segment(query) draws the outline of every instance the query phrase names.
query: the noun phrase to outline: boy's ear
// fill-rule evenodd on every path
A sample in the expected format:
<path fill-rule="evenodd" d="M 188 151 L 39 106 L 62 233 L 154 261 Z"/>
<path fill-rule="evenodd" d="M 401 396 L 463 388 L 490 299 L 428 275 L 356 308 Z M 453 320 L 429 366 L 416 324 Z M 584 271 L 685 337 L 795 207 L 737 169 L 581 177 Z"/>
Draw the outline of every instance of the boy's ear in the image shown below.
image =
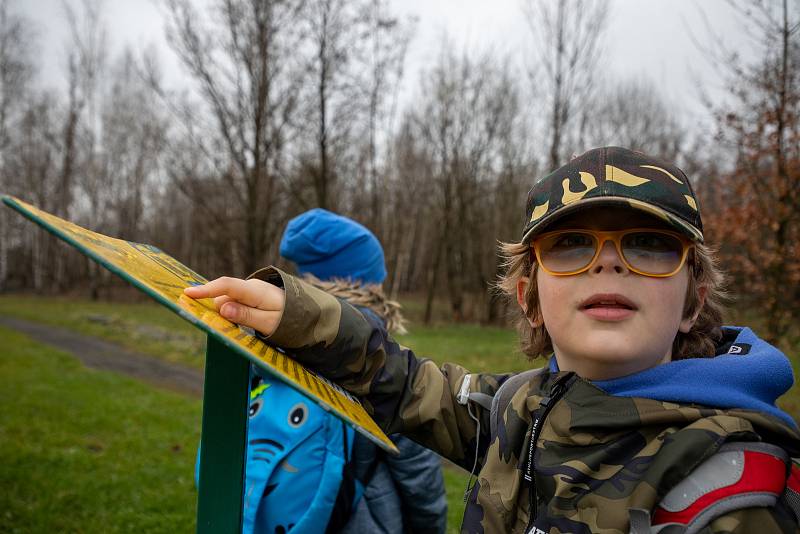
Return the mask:
<path fill-rule="evenodd" d="M 527 304 L 525 299 L 525 295 L 527 287 L 530 282 L 529 277 L 520 277 L 517 283 L 516 292 L 517 301 L 519 305 L 522 309 L 523 313 L 527 314 Z"/>
<path fill-rule="evenodd" d="M 533 328 L 536 328 L 542 325 L 542 321 L 540 316 L 534 319 L 529 316 L 527 303 L 525 298 L 530 282 L 529 277 L 522 277 L 517 281 L 516 294 L 517 300 L 519 305 L 522 309 L 525 316 Z"/>
<path fill-rule="evenodd" d="M 707 287 L 703 286 L 697 287 L 698 304 L 693 314 L 689 317 L 683 318 L 679 326 L 679 331 L 682 333 L 688 333 L 696 322 L 703 308 L 707 293 Z"/>

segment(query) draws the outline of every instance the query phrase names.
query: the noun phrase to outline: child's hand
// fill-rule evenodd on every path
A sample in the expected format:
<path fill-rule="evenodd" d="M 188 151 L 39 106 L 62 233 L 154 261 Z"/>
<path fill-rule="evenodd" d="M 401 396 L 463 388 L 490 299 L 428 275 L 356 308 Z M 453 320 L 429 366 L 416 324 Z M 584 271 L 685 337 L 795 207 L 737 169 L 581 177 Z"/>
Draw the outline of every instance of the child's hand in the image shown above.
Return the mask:
<path fill-rule="evenodd" d="M 285 301 L 285 293 L 283 289 L 258 279 L 245 280 L 229 277 L 221 277 L 203 285 L 185 288 L 184 293 L 193 299 L 213 298 L 216 308 L 222 316 L 232 322 L 253 328 L 265 335 L 271 335 L 277 327 L 283 312 Z"/>

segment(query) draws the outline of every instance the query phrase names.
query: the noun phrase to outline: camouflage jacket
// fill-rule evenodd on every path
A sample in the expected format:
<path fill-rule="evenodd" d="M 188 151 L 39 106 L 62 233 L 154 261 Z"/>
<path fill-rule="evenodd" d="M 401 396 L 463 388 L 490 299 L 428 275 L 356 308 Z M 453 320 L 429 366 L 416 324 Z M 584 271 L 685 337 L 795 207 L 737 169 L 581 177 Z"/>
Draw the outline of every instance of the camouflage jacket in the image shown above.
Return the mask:
<path fill-rule="evenodd" d="M 572 373 L 543 371 L 515 392 L 501 418 L 495 435 L 490 435 L 489 411 L 473 404 L 470 411 L 456 400 L 468 370 L 453 364 L 438 365 L 395 343 L 384 330 L 350 305 L 274 268 L 262 271 L 258 277 L 285 288 L 286 306 L 278 328 L 267 340 L 292 352 L 301 363 L 332 379 L 361 398 L 367 410 L 387 433 L 401 432 L 471 471 L 477 453 L 478 478 L 467 503 L 461 532 L 528 532 L 567 533 L 628 533 L 630 509 L 653 510 L 667 492 L 727 442 L 766 442 L 779 445 L 796 457 L 800 451 L 800 433 L 774 417 L 748 410 L 722 410 L 643 399 L 611 396 Z M 714 520 L 701 533 L 783 533 L 800 531 L 790 510 L 780 501 L 775 507 L 737 509 Z M 470 374 L 470 391 L 493 395 L 510 374 Z M 523 479 L 529 449 L 534 449 L 532 484 Z"/>

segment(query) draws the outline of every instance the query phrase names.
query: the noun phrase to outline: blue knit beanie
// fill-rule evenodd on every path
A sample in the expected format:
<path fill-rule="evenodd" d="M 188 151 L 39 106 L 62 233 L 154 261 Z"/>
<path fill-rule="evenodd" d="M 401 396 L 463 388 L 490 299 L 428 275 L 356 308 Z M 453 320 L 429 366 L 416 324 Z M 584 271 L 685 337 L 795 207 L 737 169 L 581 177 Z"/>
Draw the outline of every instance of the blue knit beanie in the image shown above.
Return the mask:
<path fill-rule="evenodd" d="M 334 278 L 348 279 L 367 284 L 381 284 L 386 276 L 383 250 L 379 241 L 367 228 L 352 220 L 320 208 L 314 208 L 290 220 L 281 239 L 280 248 L 281 256 L 295 263 L 300 274 L 310 274 L 324 281 Z"/>

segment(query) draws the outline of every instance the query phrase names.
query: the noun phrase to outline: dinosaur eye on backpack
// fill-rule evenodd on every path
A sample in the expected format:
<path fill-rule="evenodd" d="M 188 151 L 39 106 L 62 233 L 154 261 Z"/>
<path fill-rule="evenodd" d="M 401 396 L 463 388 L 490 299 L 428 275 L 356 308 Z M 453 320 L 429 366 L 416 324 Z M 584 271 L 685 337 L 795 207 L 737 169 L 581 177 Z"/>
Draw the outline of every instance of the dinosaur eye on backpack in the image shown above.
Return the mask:
<path fill-rule="evenodd" d="M 308 416 L 308 407 L 302 402 L 295 405 L 290 409 L 287 421 L 291 428 L 298 428 L 303 425 L 306 420 Z"/>
<path fill-rule="evenodd" d="M 251 403 L 248 412 L 249 417 L 252 418 L 256 416 L 260 411 L 263 404 L 263 399 L 257 399 Z"/>

